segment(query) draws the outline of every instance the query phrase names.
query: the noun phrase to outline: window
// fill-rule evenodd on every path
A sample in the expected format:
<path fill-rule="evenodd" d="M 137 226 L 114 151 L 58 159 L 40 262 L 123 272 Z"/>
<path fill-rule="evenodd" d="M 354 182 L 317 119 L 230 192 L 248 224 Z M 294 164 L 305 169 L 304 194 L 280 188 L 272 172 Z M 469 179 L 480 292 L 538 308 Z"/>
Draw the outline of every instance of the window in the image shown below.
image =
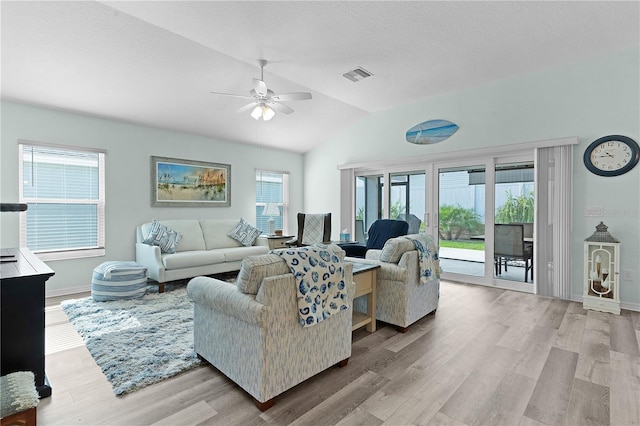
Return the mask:
<path fill-rule="evenodd" d="M 276 172 L 272 171 L 256 170 L 256 227 L 261 230 L 266 234 L 269 230 L 269 226 L 268 221 L 272 216 L 275 221 L 275 229 L 282 229 L 285 234 L 287 233 L 286 227 L 288 214 L 289 173 L 283 172 Z M 277 205 L 279 210 L 280 216 L 275 216 L 263 215 L 264 208 L 268 203 L 273 203 Z"/>
<path fill-rule="evenodd" d="M 78 148 L 28 143 L 20 143 L 19 148 L 19 180 L 20 202 L 28 204 L 28 210 L 20 216 L 20 244 L 35 252 L 44 260 L 64 259 L 105 255 L 105 222 L 104 218 L 105 204 L 105 181 L 104 174 L 105 152 Z"/>

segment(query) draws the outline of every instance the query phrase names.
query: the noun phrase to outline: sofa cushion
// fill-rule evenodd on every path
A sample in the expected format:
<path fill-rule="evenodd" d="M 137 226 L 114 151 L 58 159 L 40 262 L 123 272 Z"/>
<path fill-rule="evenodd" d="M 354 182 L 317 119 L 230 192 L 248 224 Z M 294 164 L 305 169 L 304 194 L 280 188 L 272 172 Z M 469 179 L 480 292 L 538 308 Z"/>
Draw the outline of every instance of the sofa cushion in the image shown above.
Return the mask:
<path fill-rule="evenodd" d="M 250 294 L 257 294 L 262 281 L 265 277 L 281 275 L 290 273 L 289 268 L 280 256 L 273 254 L 265 254 L 258 256 L 250 256 L 245 258 L 242 262 L 241 267 L 237 279 L 237 289 L 243 293 Z"/>
<path fill-rule="evenodd" d="M 247 222 L 241 217 L 236 225 L 228 234 L 228 236 L 238 241 L 244 246 L 252 246 L 257 238 L 262 232 L 262 231 L 254 227 Z"/>
<path fill-rule="evenodd" d="M 416 249 L 412 241 L 403 236 L 391 238 L 385 244 L 380 255 L 380 261 L 384 262 L 397 263 L 400 259 L 403 253 Z"/>
<path fill-rule="evenodd" d="M 248 256 L 255 256 L 265 254 L 269 252 L 269 248 L 265 246 L 250 246 L 248 247 L 239 247 L 223 248 L 215 250 L 224 254 L 226 262 L 241 261 Z"/>
<path fill-rule="evenodd" d="M 162 253 L 175 253 L 178 244 L 182 237 L 182 234 L 166 225 L 154 220 L 150 225 L 148 234 L 146 236 L 143 242 L 149 245 L 155 245 L 160 247 Z"/>
<path fill-rule="evenodd" d="M 215 250 L 211 251 L 203 250 L 198 251 L 179 252 L 172 254 L 167 254 L 162 256 L 162 260 L 164 265 L 167 270 L 201 266 L 206 265 L 225 263 L 225 258 L 222 252 Z"/>
<path fill-rule="evenodd" d="M 228 233 L 238 224 L 238 218 L 234 219 L 210 219 L 200 220 L 200 225 L 207 250 L 232 247 L 241 247 L 242 244 L 228 236 Z"/>

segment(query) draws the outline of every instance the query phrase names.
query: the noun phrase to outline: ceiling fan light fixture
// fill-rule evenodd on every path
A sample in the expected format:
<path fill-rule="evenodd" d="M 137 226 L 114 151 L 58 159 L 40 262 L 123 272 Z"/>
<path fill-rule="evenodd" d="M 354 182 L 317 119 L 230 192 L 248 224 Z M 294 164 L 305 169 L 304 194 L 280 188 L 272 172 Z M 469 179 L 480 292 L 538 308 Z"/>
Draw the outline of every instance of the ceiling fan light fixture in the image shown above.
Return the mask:
<path fill-rule="evenodd" d="M 275 111 L 267 105 L 262 103 L 255 106 L 250 114 L 253 119 L 258 120 L 261 118 L 265 121 L 271 120 L 275 115 Z"/>
<path fill-rule="evenodd" d="M 256 105 L 252 111 L 250 115 L 252 115 L 250 116 L 256 120 L 258 120 L 262 115 L 262 108 L 260 105 Z"/>
<path fill-rule="evenodd" d="M 268 106 L 267 107 L 266 105 L 262 107 L 262 116 L 264 121 L 267 121 L 272 119 L 275 115 L 275 111 Z"/>

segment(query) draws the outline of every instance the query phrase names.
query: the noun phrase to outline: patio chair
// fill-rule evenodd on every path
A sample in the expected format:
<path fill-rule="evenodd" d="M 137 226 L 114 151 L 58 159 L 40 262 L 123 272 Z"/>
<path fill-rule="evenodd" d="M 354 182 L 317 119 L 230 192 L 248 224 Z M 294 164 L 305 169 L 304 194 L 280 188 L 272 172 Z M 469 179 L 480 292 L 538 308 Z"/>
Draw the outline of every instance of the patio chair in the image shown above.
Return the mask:
<path fill-rule="evenodd" d="M 398 220 L 406 221 L 409 226 L 408 230 L 408 234 L 416 234 L 420 233 L 420 228 L 422 221 L 415 215 L 410 213 L 408 214 L 399 214 L 397 217 Z"/>
<path fill-rule="evenodd" d="M 494 263 L 496 275 L 501 275 L 503 266 L 507 271 L 507 261 L 512 260 L 523 260 L 525 264 L 524 282 L 528 281 L 528 274 L 530 270 L 531 279 L 533 282 L 533 254 L 532 245 L 526 244 L 524 240 L 524 228 L 522 224 L 494 224 Z"/>

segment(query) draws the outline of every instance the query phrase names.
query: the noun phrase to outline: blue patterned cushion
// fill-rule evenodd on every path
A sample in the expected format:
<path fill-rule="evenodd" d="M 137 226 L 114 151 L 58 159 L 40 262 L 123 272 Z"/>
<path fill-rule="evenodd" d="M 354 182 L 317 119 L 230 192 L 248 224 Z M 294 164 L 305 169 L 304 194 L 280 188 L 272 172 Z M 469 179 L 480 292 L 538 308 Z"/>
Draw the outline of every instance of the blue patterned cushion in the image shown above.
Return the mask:
<path fill-rule="evenodd" d="M 249 224 L 241 217 L 240 220 L 236 226 L 228 233 L 228 236 L 238 241 L 244 246 L 252 246 L 257 238 L 262 232 L 262 231 L 256 228 Z"/>
<path fill-rule="evenodd" d="M 182 237 L 181 234 L 155 220 L 153 220 L 151 224 L 149 235 L 144 239 L 143 243 L 150 245 L 158 245 L 163 253 L 175 253 L 178 243 Z"/>
<path fill-rule="evenodd" d="M 147 268 L 135 262 L 129 261 L 109 261 L 101 264 L 94 269 L 91 285 L 91 289 L 93 300 L 98 302 L 112 300 L 138 298 L 144 296 L 146 291 L 147 277 Z"/>

